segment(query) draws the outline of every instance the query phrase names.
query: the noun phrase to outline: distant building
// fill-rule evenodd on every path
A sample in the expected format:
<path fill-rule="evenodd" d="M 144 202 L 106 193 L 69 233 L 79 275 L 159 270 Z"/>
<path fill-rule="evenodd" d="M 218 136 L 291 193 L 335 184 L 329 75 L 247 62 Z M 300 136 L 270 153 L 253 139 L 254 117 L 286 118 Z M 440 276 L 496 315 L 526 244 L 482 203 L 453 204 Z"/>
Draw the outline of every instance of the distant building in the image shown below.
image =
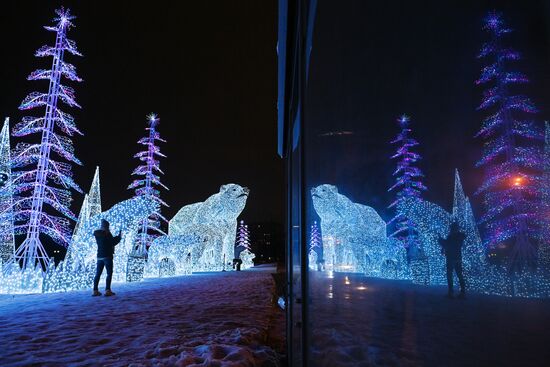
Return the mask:
<path fill-rule="evenodd" d="M 252 252 L 256 255 L 255 264 L 275 262 L 284 262 L 285 252 L 283 237 L 283 227 L 281 223 L 267 222 L 262 223 L 250 223 L 248 226 L 250 233 L 250 240 Z"/>

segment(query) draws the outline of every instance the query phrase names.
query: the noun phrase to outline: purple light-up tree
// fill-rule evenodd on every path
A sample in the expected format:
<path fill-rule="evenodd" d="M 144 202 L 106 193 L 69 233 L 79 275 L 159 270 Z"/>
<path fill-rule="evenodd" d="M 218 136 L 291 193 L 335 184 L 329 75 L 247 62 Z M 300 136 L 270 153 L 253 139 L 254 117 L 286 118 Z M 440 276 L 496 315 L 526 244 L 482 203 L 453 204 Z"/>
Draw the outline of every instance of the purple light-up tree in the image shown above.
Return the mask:
<path fill-rule="evenodd" d="M 68 10 L 61 8 L 56 11 L 55 26 L 44 26 L 45 29 L 56 33 L 55 46 L 43 46 L 34 55 L 38 57 L 53 57 L 52 69 L 39 69 L 28 75 L 28 80 L 49 80 L 48 93 L 32 92 L 22 102 L 19 109 L 26 110 L 45 107 L 45 114 L 41 117 L 23 117 L 22 121 L 14 126 L 13 135 L 19 137 L 41 133 L 41 142 L 37 144 L 17 143 L 12 165 L 16 169 L 13 180 L 15 199 L 15 233 L 27 235 L 15 254 L 15 260 L 21 262 L 24 269 L 35 265 L 37 261 L 47 267 L 49 259 L 39 237 L 42 233 L 60 244 L 67 246 L 71 235 L 69 219 L 77 220 L 69 208 L 72 199 L 70 189 L 82 192 L 78 185 L 72 179 L 71 165 L 58 159 L 81 164 L 74 154 L 71 138 L 75 133 L 82 134 L 76 127 L 73 117 L 59 109 L 58 102 L 60 100 L 70 107 L 80 107 L 75 100 L 73 89 L 60 83 L 62 77 L 77 82 L 83 81 L 77 75 L 74 66 L 64 61 L 65 52 L 78 56 L 82 56 L 78 51 L 74 42 L 66 37 L 67 32 L 74 24 L 70 21 L 75 18 Z M 52 215 L 44 211 L 46 205 L 63 216 Z"/>
<path fill-rule="evenodd" d="M 247 250 L 251 251 L 250 244 L 250 235 L 248 227 L 249 226 L 245 224 L 243 220 L 239 221 L 239 226 L 237 232 L 236 246 L 239 250 L 239 252 L 242 251 Z"/>
<path fill-rule="evenodd" d="M 485 141 L 483 156 L 476 166 L 485 168 L 485 179 L 476 194 L 484 194 L 485 212 L 481 220 L 485 225 L 485 245 L 491 248 L 507 242 L 511 246 L 510 257 L 510 268 L 516 268 L 525 265 L 533 265 L 536 259 L 536 248 L 534 241 L 538 233 L 537 218 L 537 200 L 542 158 L 542 152 L 535 142 L 542 139 L 542 130 L 528 117 L 538 111 L 528 98 L 513 91 L 514 86 L 528 82 L 527 76 L 510 70 L 511 63 L 520 59 L 520 55 L 515 51 L 505 46 L 503 37 L 512 31 L 505 26 L 501 13 L 492 12 L 485 18 L 483 29 L 489 33 L 491 39 L 484 44 L 478 57 L 488 62 L 476 84 L 487 86 L 479 110 L 488 111 L 491 115 L 484 120 L 477 136 Z"/>
<path fill-rule="evenodd" d="M 167 206 L 169 205 L 160 199 L 160 190 L 155 187 L 159 186 L 167 190 L 169 189 L 161 183 L 159 174 L 165 174 L 160 168 L 160 163 L 157 157 L 167 157 L 160 152 L 157 142 L 166 142 L 160 135 L 156 129 L 159 123 L 159 118 L 153 113 L 147 117 L 148 128 L 147 126 L 148 135 L 139 140 L 138 144 L 145 146 L 147 148 L 133 156 L 143 162 L 133 171 L 132 175 L 142 177 L 133 181 L 128 187 L 128 189 L 135 189 L 135 196 L 147 196 L 152 198 L 162 206 Z M 168 222 L 161 214 L 159 209 L 142 222 L 138 235 L 137 242 L 133 255 L 136 256 L 145 256 L 147 253 L 147 248 L 158 235 L 166 235 L 161 229 L 161 221 Z"/>
<path fill-rule="evenodd" d="M 422 191 L 428 190 L 421 180 L 424 176 L 419 168 L 414 165 L 421 159 L 419 154 L 412 151 L 412 148 L 419 144 L 411 135 L 412 130 L 409 128 L 410 118 L 403 114 L 397 121 L 401 129 L 400 133 L 397 136 L 391 143 L 398 144 L 397 152 L 390 158 L 397 159 L 397 167 L 393 174 L 396 178 L 396 182 L 388 191 L 396 191 L 396 199 L 390 204 L 388 208 L 394 208 L 403 200 L 409 198 L 420 198 Z M 395 237 L 403 242 L 411 258 L 415 257 L 419 249 L 418 234 L 414 222 L 398 213 L 388 224 L 395 223 L 396 230 L 392 233 L 391 237 Z"/>

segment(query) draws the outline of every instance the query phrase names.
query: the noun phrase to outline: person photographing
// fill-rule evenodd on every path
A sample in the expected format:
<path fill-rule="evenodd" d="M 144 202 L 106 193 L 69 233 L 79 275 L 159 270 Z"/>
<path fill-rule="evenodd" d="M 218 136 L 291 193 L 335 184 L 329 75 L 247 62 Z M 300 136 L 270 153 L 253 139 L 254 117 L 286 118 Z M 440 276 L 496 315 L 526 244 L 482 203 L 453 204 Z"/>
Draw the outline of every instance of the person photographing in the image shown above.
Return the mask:
<path fill-rule="evenodd" d="M 108 221 L 102 218 L 100 229 L 94 231 L 94 236 L 98 247 L 97 254 L 97 265 L 96 274 L 94 278 L 93 292 L 92 296 L 102 296 L 98 289 L 100 278 L 105 267 L 107 272 L 105 292 L 105 296 L 114 296 L 115 294 L 111 289 L 111 285 L 113 270 L 113 259 L 115 247 L 121 240 L 121 232 L 115 237 L 111 234 Z"/>

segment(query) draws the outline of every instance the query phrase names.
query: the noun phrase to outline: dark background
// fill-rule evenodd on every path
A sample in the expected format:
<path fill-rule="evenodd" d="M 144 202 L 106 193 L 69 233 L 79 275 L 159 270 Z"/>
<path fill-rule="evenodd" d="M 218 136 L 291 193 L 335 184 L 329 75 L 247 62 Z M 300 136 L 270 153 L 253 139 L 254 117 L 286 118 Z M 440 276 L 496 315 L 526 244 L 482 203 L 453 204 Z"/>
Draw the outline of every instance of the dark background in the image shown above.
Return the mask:
<path fill-rule="evenodd" d="M 82 111 L 69 110 L 86 136 L 74 138 L 77 155 L 85 164 L 74 169 L 77 182 L 88 191 L 96 164 L 100 166 L 103 209 L 134 195 L 125 189 L 131 181 L 130 173 L 139 162 L 131 157 L 139 150 L 136 141 L 145 134 L 146 113 L 156 112 L 161 120 L 159 131 L 168 141 L 161 149 L 169 157 L 160 162 L 166 174 L 162 180 L 171 189 L 161 195 L 171 206 L 163 211 L 169 219 L 184 205 L 203 200 L 231 181 L 251 188 L 251 194 L 241 218 L 250 223 L 283 222 L 284 198 L 283 162 L 276 155 L 276 85 L 277 1 L 240 0 L 236 1 L 184 2 L 87 1 L 11 2 L 4 4 L 0 24 L 0 35 L 3 48 L 0 109 L 15 124 L 24 114 L 16 109 L 29 91 L 47 91 L 47 82 L 26 82 L 26 76 L 36 68 L 48 68 L 50 60 L 33 58 L 33 52 L 43 44 L 53 42 L 53 34 L 41 28 L 51 22 L 56 7 L 66 5 L 78 18 L 68 36 L 76 41 L 85 58 L 67 56 L 67 61 L 74 64 L 85 82 L 74 86 Z M 389 143 L 398 132 L 395 118 L 404 113 L 409 114 L 423 160 L 420 165 L 426 175 L 427 199 L 451 209 L 454 168 L 460 169 L 467 195 L 472 195 L 481 180 L 481 170 L 473 168 L 481 153 L 482 141 L 473 138 L 485 114 L 476 110 L 482 90 L 474 84 L 484 63 L 475 58 L 486 36 L 481 29 L 483 16 L 491 9 L 501 10 L 514 32 L 508 40 L 525 58 L 516 65 L 532 79 L 521 91 L 531 97 L 541 111 L 536 117 L 540 123 L 549 117 L 547 102 L 550 97 L 550 2 L 538 0 L 514 1 L 355 1 L 320 1 L 314 36 L 307 105 L 308 147 L 307 186 L 332 183 L 354 201 L 373 206 L 387 220 L 393 214 L 385 209 L 394 196 L 386 190 L 392 185 L 395 162 L 389 160 L 395 149 Z M 77 214 L 83 197 L 75 193 L 73 209 Z M 479 217 L 479 199 L 474 197 L 474 209 Z M 347 130 L 353 135 L 330 135 Z"/>
<path fill-rule="evenodd" d="M 77 18 L 67 36 L 75 41 L 84 58 L 66 55 L 65 60 L 75 65 L 84 83 L 64 82 L 76 89 L 77 102 L 83 106 L 82 110 L 63 108 L 75 116 L 76 123 L 84 134 L 73 139 L 77 156 L 85 165 L 74 169 L 76 182 L 88 192 L 96 165 L 100 166 L 100 176 L 103 210 L 134 195 L 125 188 L 134 179 L 129 175 L 139 162 L 133 156 L 138 150 L 137 140 L 145 134 L 146 115 L 153 111 L 160 116 L 159 133 L 168 141 L 160 148 L 169 158 L 161 160 L 161 167 L 166 175 L 161 180 L 171 189 L 161 195 L 170 206 L 162 211 L 169 220 L 183 205 L 204 200 L 218 191 L 221 184 L 236 183 L 250 188 L 251 194 L 241 218 L 246 221 L 267 222 L 281 222 L 283 214 L 283 162 L 276 154 L 276 64 L 277 4 L 276 0 L 240 1 L 179 2 L 97 1 L 12 1 L 4 3 L 0 17 L 0 41 L 4 50 L 2 59 L 0 109 L 4 116 L 11 116 L 11 127 L 25 114 L 17 109 L 24 97 L 33 91 L 47 92 L 47 81 L 26 81 L 26 76 L 36 68 L 50 68 L 51 58 L 36 58 L 32 55 L 42 44 L 54 44 L 55 34 L 41 28 L 52 23 L 55 9 L 62 5 L 69 8 Z M 72 209 L 78 215 L 83 196 L 75 192 Z M 37 109 L 29 113 L 42 114 L 42 110 Z M 12 139 L 12 146 L 20 139 Z"/>
<path fill-rule="evenodd" d="M 488 35 L 482 29 L 482 20 L 491 9 L 503 12 L 505 21 L 515 31 L 506 37 L 506 42 L 520 52 L 524 59 L 515 63 L 514 68 L 527 74 L 531 82 L 514 91 L 530 97 L 541 111 L 534 117 L 541 127 L 550 116 L 548 105 L 550 98 L 550 2 L 537 0 L 515 1 L 356 1 L 319 1 L 311 58 L 306 116 L 308 120 L 308 187 L 326 183 L 333 184 L 353 201 L 372 206 L 388 221 L 395 213 L 385 208 L 395 199 L 395 194 L 386 192 L 396 181 L 392 175 L 397 161 L 389 159 L 398 147 L 390 144 L 399 131 L 396 119 L 403 114 L 410 115 L 413 135 L 421 144 L 415 148 L 424 158 L 418 163 L 425 175 L 424 182 L 428 188 L 425 198 L 451 211 L 454 182 L 454 169 L 458 168 L 467 194 L 472 200 L 478 220 L 482 211 L 481 198 L 473 195 L 482 180 L 482 170 L 474 167 L 482 152 L 483 140 L 474 138 L 487 112 L 475 111 L 481 100 L 483 88 L 474 84 L 486 62 L 476 57 Z M 345 130 L 349 135 L 334 135 Z"/>

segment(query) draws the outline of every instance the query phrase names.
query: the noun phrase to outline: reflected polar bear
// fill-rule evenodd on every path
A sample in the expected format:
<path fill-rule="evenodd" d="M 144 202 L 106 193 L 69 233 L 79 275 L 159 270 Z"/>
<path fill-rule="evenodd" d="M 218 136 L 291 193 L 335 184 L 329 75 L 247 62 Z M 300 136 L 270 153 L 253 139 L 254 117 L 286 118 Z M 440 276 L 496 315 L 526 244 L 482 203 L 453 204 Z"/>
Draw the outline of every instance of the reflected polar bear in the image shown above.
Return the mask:
<path fill-rule="evenodd" d="M 345 196 L 339 193 L 337 187 L 329 184 L 323 184 L 312 189 L 311 193 L 314 207 L 321 220 L 321 229 L 323 236 L 323 258 L 328 269 L 332 268 L 337 271 L 364 272 L 368 275 L 401 278 L 406 277 L 406 261 L 405 250 L 400 246 L 395 246 L 394 241 L 387 238 L 386 223 L 373 208 L 353 202 Z M 395 272 L 387 271 L 389 264 L 395 268 Z"/>
<path fill-rule="evenodd" d="M 249 194 L 249 189 L 236 184 L 221 185 L 219 192 L 211 196 L 203 202 L 192 204 L 182 207 L 169 223 L 168 236 L 194 236 L 200 239 L 193 249 L 193 258 L 197 260 L 193 265 L 196 270 L 214 270 L 223 268 L 224 256 L 226 263 L 231 262 L 234 256 L 234 247 L 237 224 L 237 219 L 244 208 Z"/>

